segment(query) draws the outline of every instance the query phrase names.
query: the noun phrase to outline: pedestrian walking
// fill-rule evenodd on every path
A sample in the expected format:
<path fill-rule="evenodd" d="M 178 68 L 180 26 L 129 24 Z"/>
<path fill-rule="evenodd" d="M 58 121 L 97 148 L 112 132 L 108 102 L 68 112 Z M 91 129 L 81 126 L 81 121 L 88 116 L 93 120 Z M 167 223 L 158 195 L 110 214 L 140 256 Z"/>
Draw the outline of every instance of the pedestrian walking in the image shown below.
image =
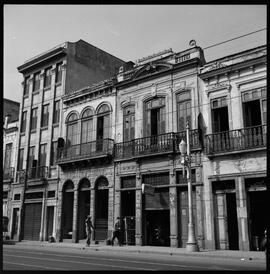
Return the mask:
<path fill-rule="evenodd" d="M 119 246 L 123 245 L 122 244 L 122 228 L 121 224 L 120 217 L 117 217 L 116 223 L 115 223 L 114 227 L 113 236 L 111 242 L 112 247 L 114 245 L 114 241 L 116 237 L 117 238 Z"/>
<path fill-rule="evenodd" d="M 92 229 L 93 231 L 94 229 L 92 222 L 91 217 L 92 216 L 88 215 L 85 221 L 86 232 L 87 236 L 86 246 L 90 246 L 91 238 Z"/>

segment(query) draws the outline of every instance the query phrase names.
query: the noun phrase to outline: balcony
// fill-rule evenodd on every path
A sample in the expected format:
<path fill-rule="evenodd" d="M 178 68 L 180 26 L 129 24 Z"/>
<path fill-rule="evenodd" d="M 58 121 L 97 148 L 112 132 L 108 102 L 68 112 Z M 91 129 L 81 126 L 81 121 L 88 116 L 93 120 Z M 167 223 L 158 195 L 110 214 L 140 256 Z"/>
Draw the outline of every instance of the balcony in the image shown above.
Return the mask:
<path fill-rule="evenodd" d="M 46 166 L 38 166 L 40 167 L 30 168 L 28 170 L 27 175 L 27 179 L 30 180 L 40 179 L 44 179 L 48 177 L 48 167 Z"/>
<path fill-rule="evenodd" d="M 9 167 L 11 168 L 4 168 L 3 173 L 3 181 L 5 182 L 9 182 L 13 181 L 14 177 L 14 167 Z"/>
<path fill-rule="evenodd" d="M 110 139 L 100 139 L 100 140 L 74 145 L 69 146 L 62 149 L 58 149 L 58 151 L 56 163 L 60 165 L 77 162 L 81 161 L 85 161 L 94 160 L 102 158 L 112 157 L 113 154 L 114 140 Z"/>
<path fill-rule="evenodd" d="M 256 126 L 239 129 L 211 134 L 205 136 L 206 148 L 206 155 L 210 156 L 218 154 L 223 154 L 228 152 L 232 153 L 233 152 L 238 152 L 257 149 L 266 148 L 266 125 L 259 125 L 261 126 Z"/>
<path fill-rule="evenodd" d="M 174 133 L 174 132 L 158 135 L 141 138 L 136 139 L 126 142 L 119 143 L 115 144 L 115 159 L 123 159 L 144 157 L 179 152 L 178 146 L 182 139 L 186 139 L 186 131 L 185 131 Z M 193 130 L 190 130 L 190 140 L 191 150 L 201 149 L 201 145 L 199 141 L 199 135 L 197 129 Z"/>

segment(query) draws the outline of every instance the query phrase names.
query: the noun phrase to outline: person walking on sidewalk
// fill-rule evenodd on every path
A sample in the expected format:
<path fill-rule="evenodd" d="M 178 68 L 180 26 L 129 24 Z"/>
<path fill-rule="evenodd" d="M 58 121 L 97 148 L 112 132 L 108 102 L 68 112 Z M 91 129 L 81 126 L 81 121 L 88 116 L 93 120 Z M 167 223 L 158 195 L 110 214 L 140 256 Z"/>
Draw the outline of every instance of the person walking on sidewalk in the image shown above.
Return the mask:
<path fill-rule="evenodd" d="M 86 231 L 87 237 L 86 246 L 90 246 L 91 238 L 92 229 L 93 231 L 94 229 L 92 222 L 91 217 L 92 216 L 88 215 L 85 221 Z"/>
<path fill-rule="evenodd" d="M 123 245 L 122 244 L 122 228 L 121 224 L 120 217 L 117 217 L 116 223 L 115 223 L 114 227 L 113 236 L 111 242 L 112 247 L 114 245 L 114 241 L 116 237 L 117 238 L 119 246 Z"/>

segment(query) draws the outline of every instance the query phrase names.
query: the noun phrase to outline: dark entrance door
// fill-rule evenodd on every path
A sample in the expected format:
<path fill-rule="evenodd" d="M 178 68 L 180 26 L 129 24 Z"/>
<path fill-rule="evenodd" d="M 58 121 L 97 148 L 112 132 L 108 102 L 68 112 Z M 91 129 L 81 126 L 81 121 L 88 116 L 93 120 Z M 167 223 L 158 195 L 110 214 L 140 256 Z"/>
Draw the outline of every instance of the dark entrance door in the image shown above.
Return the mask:
<path fill-rule="evenodd" d="M 46 239 L 47 241 L 52 234 L 53 234 L 53 228 L 54 212 L 54 206 L 48 206 L 47 209 L 47 228 Z"/>
<path fill-rule="evenodd" d="M 170 214 L 169 210 L 147 210 L 145 213 L 146 235 L 146 245 L 155 246 L 170 246 Z"/>
<path fill-rule="evenodd" d="M 86 238 L 85 223 L 86 218 L 90 213 L 90 190 L 80 190 L 79 194 L 78 205 L 78 239 L 81 240 Z"/>
<path fill-rule="evenodd" d="M 108 183 L 107 179 L 104 177 L 100 177 L 97 182 L 96 184 L 95 203 L 95 224 L 94 222 L 95 230 L 95 240 L 104 240 L 107 238 L 108 224 L 108 200 L 109 196 Z"/>
<path fill-rule="evenodd" d="M 70 239 L 72 238 L 73 224 L 73 210 L 74 194 L 73 190 L 66 190 L 63 194 L 63 199 L 62 218 L 63 235 L 63 239 Z"/>
<path fill-rule="evenodd" d="M 14 208 L 13 211 L 12 229 L 11 232 L 11 239 L 17 239 L 18 235 L 18 226 L 19 212 L 19 208 Z"/>
<path fill-rule="evenodd" d="M 229 249 L 232 250 L 239 250 L 239 246 L 238 229 L 237 210 L 236 209 L 236 197 L 235 193 L 228 193 L 226 194 L 227 214 L 227 223 L 228 235 L 228 239 Z"/>
<path fill-rule="evenodd" d="M 26 240 L 33 240 L 37 241 L 39 240 L 41 224 L 42 203 L 35 203 L 31 204 L 25 204 L 25 208 L 24 227 L 24 235 L 23 239 Z"/>
<path fill-rule="evenodd" d="M 264 234 L 264 230 L 266 229 L 267 225 L 267 218 L 263 215 L 263 211 L 264 213 L 268 207 L 267 202 L 268 197 L 267 195 L 267 191 L 250 191 L 249 193 L 248 191 L 249 209 L 249 222 L 251 250 L 257 250 L 255 251 L 262 250 L 262 249 L 260 244 L 263 238 Z"/>

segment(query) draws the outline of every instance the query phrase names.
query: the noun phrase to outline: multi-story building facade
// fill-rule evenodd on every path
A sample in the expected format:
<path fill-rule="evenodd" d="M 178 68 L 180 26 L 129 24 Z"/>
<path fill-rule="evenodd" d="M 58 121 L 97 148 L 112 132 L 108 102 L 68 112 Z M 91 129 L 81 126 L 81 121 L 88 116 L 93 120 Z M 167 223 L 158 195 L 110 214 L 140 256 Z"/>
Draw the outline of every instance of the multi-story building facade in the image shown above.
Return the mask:
<path fill-rule="evenodd" d="M 135 221 L 135 244 L 140 245 L 156 245 L 178 247 L 185 247 L 187 241 L 188 211 L 188 199 L 187 182 L 183 175 L 179 149 L 179 144 L 182 139 L 186 139 L 186 124 L 188 120 L 191 131 L 191 150 L 192 154 L 191 175 L 193 182 L 193 189 L 194 211 L 196 223 L 196 234 L 200 247 L 203 247 L 204 224 L 203 207 L 203 188 L 201 155 L 202 149 L 198 125 L 198 118 L 200 114 L 200 101 L 198 81 L 199 68 L 205 63 L 203 52 L 201 48 L 194 45 L 189 49 L 182 52 L 174 53 L 171 49 L 137 61 L 133 68 L 119 72 L 117 76 L 118 81 L 116 85 L 117 93 L 117 113 L 115 130 L 116 134 L 115 155 L 115 214 L 124 217 L 133 217 Z M 154 195 L 142 194 L 142 184 L 149 185 L 155 188 Z"/>
<path fill-rule="evenodd" d="M 65 241 L 71 238 L 73 242 L 78 242 L 86 238 L 85 229 L 85 220 L 87 215 L 91 214 L 95 227 L 93 238 L 96 240 L 105 240 L 113 229 L 114 203 L 114 169 L 113 154 L 115 130 L 114 123 L 115 125 L 116 99 L 116 94 L 112 78 L 93 85 L 63 96 L 63 145 L 60 146 L 57 160 L 57 164 L 61 167 L 59 190 L 58 230 L 57 237 L 58 241 Z"/>
<path fill-rule="evenodd" d="M 108 55 L 108 63 L 113 62 L 103 79 L 87 76 L 94 71 L 89 63 L 89 70 L 82 73 L 78 66 L 68 67 L 68 46 L 42 55 L 18 68 L 25 75 L 24 88 L 28 85 L 28 76 L 33 79 L 28 89 L 28 96 L 24 96 L 21 109 L 17 181 L 14 185 L 12 205 L 13 216 L 20 216 L 21 204 L 25 205 L 25 219 L 18 231 L 23 230 L 22 239 L 47 240 L 51 234 L 59 241 L 79 241 L 85 239 L 85 228 L 84 221 L 87 214 L 92 214 L 95 230 L 92 236 L 94 240 L 101 241 L 111 237 L 115 219 L 119 216 L 126 222 L 125 241 L 129 244 L 186 247 L 188 235 L 188 186 L 178 145 L 182 139 L 186 140 L 186 123 L 190 128 L 191 168 L 193 211 L 196 237 L 199 248 L 254 250 L 261 238 L 266 225 L 265 221 L 258 218 L 260 212 L 266 205 L 266 46 L 259 47 L 206 63 L 202 49 L 192 40 L 189 49 L 176 53 L 170 49 L 133 62 L 124 62 Z M 59 61 L 65 64 L 60 86 L 52 73 L 51 87 L 46 94 L 46 68 L 51 65 L 56 74 Z M 41 89 L 35 93 L 35 71 L 41 71 L 45 75 L 41 82 Z M 53 106 L 59 101 L 59 123 L 53 123 L 56 112 Z M 89 54 L 76 54 L 86 60 L 79 63 L 87 64 Z M 25 125 L 25 116 L 30 121 L 29 109 L 33 115 L 31 124 Z M 95 72 L 105 65 L 101 62 L 95 65 Z M 28 170 L 27 176 L 20 176 L 21 169 Z M 31 133 L 32 123 L 37 124 L 36 130 Z M 150 188 L 150 192 L 142 192 L 143 186 Z M 37 120 L 33 114 L 38 106 Z M 78 45 L 77 50 L 86 48 Z M 117 66 L 118 72 L 112 73 Z M 27 226 L 31 222 L 36 225 Z M 38 152 L 33 149 L 38 146 Z"/>
<path fill-rule="evenodd" d="M 18 67 L 18 71 L 23 74 L 24 80 L 22 84 L 23 90 L 20 112 L 18 146 L 17 154 L 16 178 L 13 189 L 12 205 L 11 209 L 13 214 L 11 235 L 13 239 L 38 240 L 46 240 L 51 236 L 56 237 L 58 206 L 59 180 L 59 169 L 55 162 L 58 138 L 62 135 L 62 126 L 65 122 L 62 107 L 62 96 L 72 91 L 100 81 L 109 77 L 114 74 L 116 69 L 125 62 L 89 44 L 82 40 L 73 43 L 67 42 L 60 45 L 27 61 L 22 65 Z"/>
<path fill-rule="evenodd" d="M 219 249 L 258 250 L 267 225 L 267 219 L 261 216 L 267 207 L 266 178 L 266 90 L 266 46 L 261 46 L 207 63 L 201 70 L 200 77 L 203 81 L 202 85 L 201 96 L 203 118 L 206 126 L 205 147 L 203 162 L 203 169 L 205 220 L 205 243 L 208 248 Z"/>
<path fill-rule="evenodd" d="M 3 217 L 7 218 L 9 226 L 11 224 L 10 220 L 11 216 L 11 204 L 10 204 L 12 197 L 12 188 L 11 186 L 14 181 L 14 169 L 16 162 L 16 151 L 17 145 L 18 127 L 19 111 L 20 103 L 11 100 L 5 99 L 3 101 L 3 108 L 5 117 L 3 129 L 3 170 L 2 175 L 3 183 L 2 187 L 3 193 Z"/>

